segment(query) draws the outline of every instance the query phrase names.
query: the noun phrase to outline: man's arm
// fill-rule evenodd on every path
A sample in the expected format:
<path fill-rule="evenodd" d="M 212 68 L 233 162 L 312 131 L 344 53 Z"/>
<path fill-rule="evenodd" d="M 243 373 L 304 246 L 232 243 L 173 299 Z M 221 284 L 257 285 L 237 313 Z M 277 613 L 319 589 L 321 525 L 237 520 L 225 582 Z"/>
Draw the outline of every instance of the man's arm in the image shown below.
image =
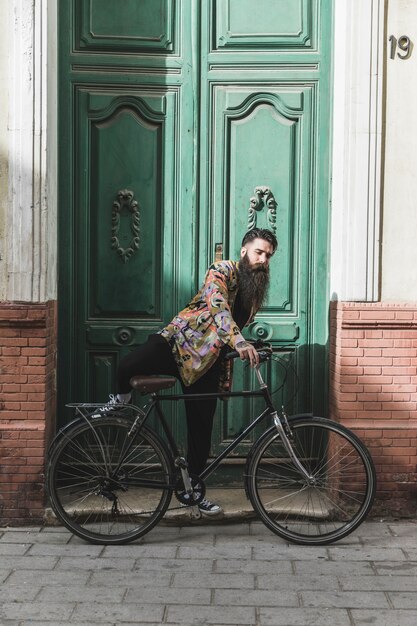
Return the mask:
<path fill-rule="evenodd" d="M 233 318 L 230 307 L 228 303 L 228 290 L 227 279 L 225 275 L 218 266 L 217 264 L 213 264 L 208 270 L 206 275 L 202 294 L 217 328 L 217 333 L 222 343 L 227 344 L 233 349 L 236 349 L 236 344 L 245 341 L 238 327 Z"/>
<path fill-rule="evenodd" d="M 226 275 L 214 264 L 209 269 L 206 275 L 203 293 L 204 298 L 217 328 L 218 335 L 222 342 L 229 345 L 232 349 L 236 349 L 239 355 L 242 360 L 248 359 L 252 367 L 259 363 L 259 357 L 257 352 L 253 346 L 245 340 L 233 318 L 228 302 L 228 289 Z"/>

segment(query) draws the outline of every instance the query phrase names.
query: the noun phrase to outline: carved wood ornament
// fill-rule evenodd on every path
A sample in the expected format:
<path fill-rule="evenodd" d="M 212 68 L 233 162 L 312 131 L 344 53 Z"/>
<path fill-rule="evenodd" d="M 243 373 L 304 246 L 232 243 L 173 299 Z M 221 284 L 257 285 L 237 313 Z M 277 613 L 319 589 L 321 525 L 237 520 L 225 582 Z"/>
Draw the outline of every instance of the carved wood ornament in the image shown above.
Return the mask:
<path fill-rule="evenodd" d="M 117 193 L 118 200 L 113 201 L 112 214 L 112 233 L 111 246 L 121 257 L 124 263 L 128 263 L 127 262 L 139 247 L 140 239 L 140 216 L 138 202 L 134 199 L 134 192 L 124 188 Z M 120 227 L 121 212 L 126 209 L 131 213 L 131 223 L 130 227 L 133 236 L 128 247 L 123 249 L 118 238 Z"/>
<path fill-rule="evenodd" d="M 267 209 L 267 219 L 270 230 L 275 234 L 276 232 L 276 213 L 277 203 L 273 194 L 270 188 L 266 186 L 257 186 L 253 192 L 257 195 L 250 197 L 250 206 L 248 212 L 248 230 L 256 229 L 257 219 L 257 212 L 261 211 L 265 206 Z"/>

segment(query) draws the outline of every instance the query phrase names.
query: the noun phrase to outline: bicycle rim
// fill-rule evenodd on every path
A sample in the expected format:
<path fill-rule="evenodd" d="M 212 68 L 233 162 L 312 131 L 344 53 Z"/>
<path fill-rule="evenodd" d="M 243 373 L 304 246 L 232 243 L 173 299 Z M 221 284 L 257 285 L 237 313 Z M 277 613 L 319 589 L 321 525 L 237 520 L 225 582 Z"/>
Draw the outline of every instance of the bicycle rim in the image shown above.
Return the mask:
<path fill-rule="evenodd" d="M 115 417 L 107 417 L 88 422 L 82 422 L 65 434 L 52 451 L 48 466 L 47 487 L 51 505 L 56 515 L 71 532 L 92 543 L 119 544 L 134 540 L 149 531 L 161 518 L 169 505 L 172 494 L 172 461 L 164 443 L 153 431 L 144 427 L 135 438 L 132 446 L 127 450 L 131 440 L 128 435 L 132 426 L 131 421 Z"/>
<path fill-rule="evenodd" d="M 293 437 L 292 446 L 298 458 L 312 479 L 307 479 L 289 458 L 275 428 L 268 430 L 255 446 L 248 464 L 247 481 L 248 493 L 253 506 L 265 524 L 275 533 L 293 543 L 323 545 L 336 541 L 349 534 L 364 520 L 372 505 L 376 488 L 376 478 L 374 466 L 368 451 L 357 437 L 347 429 L 324 418 L 300 418 L 290 421 Z"/>

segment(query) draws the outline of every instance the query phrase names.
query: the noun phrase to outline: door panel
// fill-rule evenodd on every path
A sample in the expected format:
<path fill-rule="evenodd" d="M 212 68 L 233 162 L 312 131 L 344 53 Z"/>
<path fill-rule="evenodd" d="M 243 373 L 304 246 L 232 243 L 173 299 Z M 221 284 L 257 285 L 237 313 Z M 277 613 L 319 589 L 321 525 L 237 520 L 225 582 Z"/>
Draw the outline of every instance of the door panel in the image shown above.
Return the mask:
<path fill-rule="evenodd" d="M 252 339 L 261 338 L 271 341 L 277 358 L 266 373 L 273 390 L 285 385 L 276 395 L 278 405 L 284 400 L 290 410 L 326 411 L 327 251 L 330 89 L 331 0 L 122 0 L 60 0 L 60 297 L 59 402 L 103 400 L 113 390 L 118 359 L 168 322 L 194 295 L 222 243 L 223 258 L 238 259 L 242 234 L 255 226 L 272 228 L 276 233 L 280 244 L 271 264 L 271 285 L 267 302 L 245 334 Z M 258 401 L 238 400 L 219 404 L 212 450 L 217 451 L 247 424 L 249 417 L 260 408 Z M 235 370 L 235 389 L 254 385 L 253 372 L 237 363 Z M 167 407 L 176 437 L 184 439 L 183 408 Z M 250 441 L 244 443 L 238 453 L 243 453 Z"/>
<path fill-rule="evenodd" d="M 279 49 L 310 48 L 314 39 L 313 27 L 315 26 L 317 17 L 317 0 L 256 0 L 215 0 L 214 7 L 216 18 L 215 40 L 217 49 L 235 49 L 254 48 L 258 50 L 269 48 Z"/>
<path fill-rule="evenodd" d="M 175 22 L 174 0 L 125 0 L 117 2 L 113 0 L 76 0 L 75 7 L 75 17 L 77 21 L 77 49 L 93 50 L 113 53 L 117 51 L 162 53 L 166 54 L 173 51 L 174 28 Z"/>

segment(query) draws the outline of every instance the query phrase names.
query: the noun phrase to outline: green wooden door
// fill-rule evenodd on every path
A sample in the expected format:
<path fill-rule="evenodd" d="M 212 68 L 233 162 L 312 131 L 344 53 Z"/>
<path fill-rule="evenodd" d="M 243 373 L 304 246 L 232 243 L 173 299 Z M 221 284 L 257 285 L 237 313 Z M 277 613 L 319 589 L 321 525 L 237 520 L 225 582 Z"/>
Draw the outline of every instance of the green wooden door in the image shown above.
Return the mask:
<path fill-rule="evenodd" d="M 216 254 L 237 259 L 243 233 L 254 224 L 275 229 L 280 246 L 271 264 L 272 279 L 268 302 L 246 334 L 271 340 L 280 359 L 293 363 L 284 394 L 290 410 L 326 411 L 327 284 L 329 188 L 331 0 L 69 0 L 60 0 L 60 313 L 59 388 L 60 406 L 68 400 L 103 400 L 114 387 L 114 375 L 120 357 L 166 323 L 194 294 Z M 218 449 L 246 423 L 253 406 L 241 401 L 219 408 L 213 447 Z M 268 373 L 273 389 L 282 382 L 284 369 L 274 361 Z M 235 388 L 250 384 L 251 372 L 239 366 L 236 370 Z M 180 409 L 170 415 L 177 436 L 183 437 L 184 426 Z"/>

